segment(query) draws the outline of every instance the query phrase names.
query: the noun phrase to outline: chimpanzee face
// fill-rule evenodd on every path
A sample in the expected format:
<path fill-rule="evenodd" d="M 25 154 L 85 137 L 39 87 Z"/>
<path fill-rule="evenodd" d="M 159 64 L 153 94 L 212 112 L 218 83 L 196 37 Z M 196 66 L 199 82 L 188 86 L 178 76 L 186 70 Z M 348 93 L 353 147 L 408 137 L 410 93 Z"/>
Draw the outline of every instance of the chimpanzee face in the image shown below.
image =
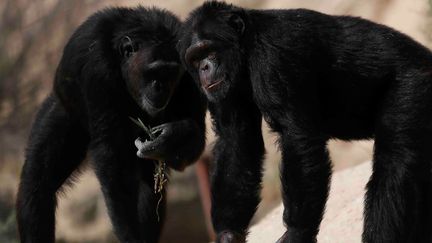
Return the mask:
<path fill-rule="evenodd" d="M 210 102 L 222 99 L 229 95 L 233 89 L 237 86 L 246 67 L 243 64 L 243 57 L 240 44 L 240 40 L 245 30 L 245 24 L 242 18 L 237 13 L 229 12 L 216 16 L 208 17 L 207 15 L 191 17 L 184 25 L 181 39 L 178 47 L 181 58 L 188 70 L 200 86 Z"/>
<path fill-rule="evenodd" d="M 126 36 L 121 39 L 119 48 L 122 59 L 122 75 L 129 93 L 138 105 L 151 116 L 155 116 L 167 106 L 176 86 L 179 81 L 183 71 L 178 59 L 178 54 L 173 43 L 167 43 L 151 41 L 145 41 Z"/>

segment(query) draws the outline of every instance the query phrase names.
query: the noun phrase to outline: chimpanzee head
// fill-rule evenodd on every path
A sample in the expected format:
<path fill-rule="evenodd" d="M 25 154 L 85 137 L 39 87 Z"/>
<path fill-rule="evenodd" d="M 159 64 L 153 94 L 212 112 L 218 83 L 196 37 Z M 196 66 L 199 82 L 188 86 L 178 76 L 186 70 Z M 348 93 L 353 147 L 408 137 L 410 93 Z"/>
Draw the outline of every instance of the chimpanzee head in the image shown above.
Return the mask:
<path fill-rule="evenodd" d="M 219 100 L 226 97 L 238 84 L 242 78 L 246 68 L 241 44 L 246 28 L 246 13 L 241 9 L 225 3 L 217 2 L 207 2 L 197 9 L 193 11 L 185 22 L 178 47 L 179 48 L 180 58 L 190 73 L 202 88 L 210 102 Z"/>
<path fill-rule="evenodd" d="M 141 14 L 135 19 L 135 23 L 131 21 L 128 26 L 123 27 L 124 31 L 119 33 L 115 40 L 120 58 L 122 75 L 128 91 L 137 104 L 151 116 L 155 116 L 166 107 L 173 93 L 176 86 L 184 72 L 180 63 L 176 46 L 178 39 L 177 35 L 181 25 L 180 21 L 173 15 L 165 11 L 154 9 L 148 10 L 143 8 Z"/>

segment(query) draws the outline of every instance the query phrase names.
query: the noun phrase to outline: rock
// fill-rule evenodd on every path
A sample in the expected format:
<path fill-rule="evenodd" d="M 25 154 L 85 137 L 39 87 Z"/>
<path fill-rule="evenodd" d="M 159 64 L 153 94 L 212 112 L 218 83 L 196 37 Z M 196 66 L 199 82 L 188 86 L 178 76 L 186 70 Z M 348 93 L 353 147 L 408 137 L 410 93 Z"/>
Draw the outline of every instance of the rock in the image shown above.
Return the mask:
<path fill-rule="evenodd" d="M 337 243 L 348 242 L 352 243 L 361 242 L 361 236 L 363 225 L 363 199 L 365 191 L 365 186 L 371 174 L 371 163 L 368 162 L 334 173 L 331 185 L 330 195 L 327 204 L 326 210 L 323 221 L 322 221 L 318 238 L 318 243 Z M 254 243 L 258 243 L 275 242 L 284 233 L 285 229 L 283 225 L 282 218 L 283 206 L 279 205 L 258 223 L 251 227 L 247 242 Z"/>

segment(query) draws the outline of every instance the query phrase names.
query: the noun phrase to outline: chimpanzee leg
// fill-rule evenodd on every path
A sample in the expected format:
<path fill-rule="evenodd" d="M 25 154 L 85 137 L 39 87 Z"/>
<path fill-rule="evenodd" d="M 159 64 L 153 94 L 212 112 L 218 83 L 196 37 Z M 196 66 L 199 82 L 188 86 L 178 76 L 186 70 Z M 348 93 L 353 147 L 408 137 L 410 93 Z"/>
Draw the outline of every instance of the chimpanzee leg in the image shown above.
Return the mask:
<path fill-rule="evenodd" d="M 78 121 L 68 115 L 63 108 L 54 97 L 49 97 L 44 103 L 41 108 L 34 123 L 28 145 L 25 162 L 23 167 L 16 205 L 17 209 L 17 219 L 21 242 L 39 242 L 47 243 L 55 241 L 55 219 L 56 193 L 61 186 L 84 159 L 89 141 L 89 137 L 86 131 L 80 126 Z"/>
<path fill-rule="evenodd" d="M 384 98 L 376 120 L 373 173 L 367 186 L 365 205 L 365 217 L 363 237 L 363 242 L 402 242 L 406 243 L 415 242 L 430 242 L 431 220 L 428 216 L 431 209 L 430 192 L 432 145 L 431 141 L 432 133 L 432 97 L 429 89 L 424 85 L 431 82 L 430 72 L 407 68 L 398 75 L 390 90 Z"/>
<path fill-rule="evenodd" d="M 429 216 L 431 208 L 429 191 L 430 193 L 430 166 L 432 145 L 429 141 L 431 133 L 422 130 L 398 131 L 397 125 L 392 128 L 382 128 L 376 138 L 375 143 L 373 174 L 368 184 L 365 205 L 365 216 L 363 242 L 399 242 L 403 243 L 426 242 L 430 240 L 427 235 L 431 229 Z"/>

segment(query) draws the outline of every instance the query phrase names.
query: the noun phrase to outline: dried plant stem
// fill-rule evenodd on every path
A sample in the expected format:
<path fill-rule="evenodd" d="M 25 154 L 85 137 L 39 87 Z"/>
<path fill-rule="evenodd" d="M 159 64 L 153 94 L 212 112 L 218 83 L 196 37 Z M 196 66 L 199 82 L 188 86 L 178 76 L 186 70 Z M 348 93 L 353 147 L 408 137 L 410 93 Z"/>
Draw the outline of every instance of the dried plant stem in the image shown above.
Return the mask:
<path fill-rule="evenodd" d="M 156 212 L 157 217 L 158 221 L 160 221 L 159 212 L 159 206 L 163 199 L 164 189 L 166 182 L 167 184 L 168 178 L 166 164 L 164 161 L 159 160 L 155 165 L 154 178 L 154 193 L 160 195 L 157 203 Z M 144 130 L 148 136 L 150 140 L 154 140 L 155 138 L 151 131 L 150 127 L 147 127 L 139 118 L 135 119 L 131 117 L 130 118 L 133 122 Z"/>

